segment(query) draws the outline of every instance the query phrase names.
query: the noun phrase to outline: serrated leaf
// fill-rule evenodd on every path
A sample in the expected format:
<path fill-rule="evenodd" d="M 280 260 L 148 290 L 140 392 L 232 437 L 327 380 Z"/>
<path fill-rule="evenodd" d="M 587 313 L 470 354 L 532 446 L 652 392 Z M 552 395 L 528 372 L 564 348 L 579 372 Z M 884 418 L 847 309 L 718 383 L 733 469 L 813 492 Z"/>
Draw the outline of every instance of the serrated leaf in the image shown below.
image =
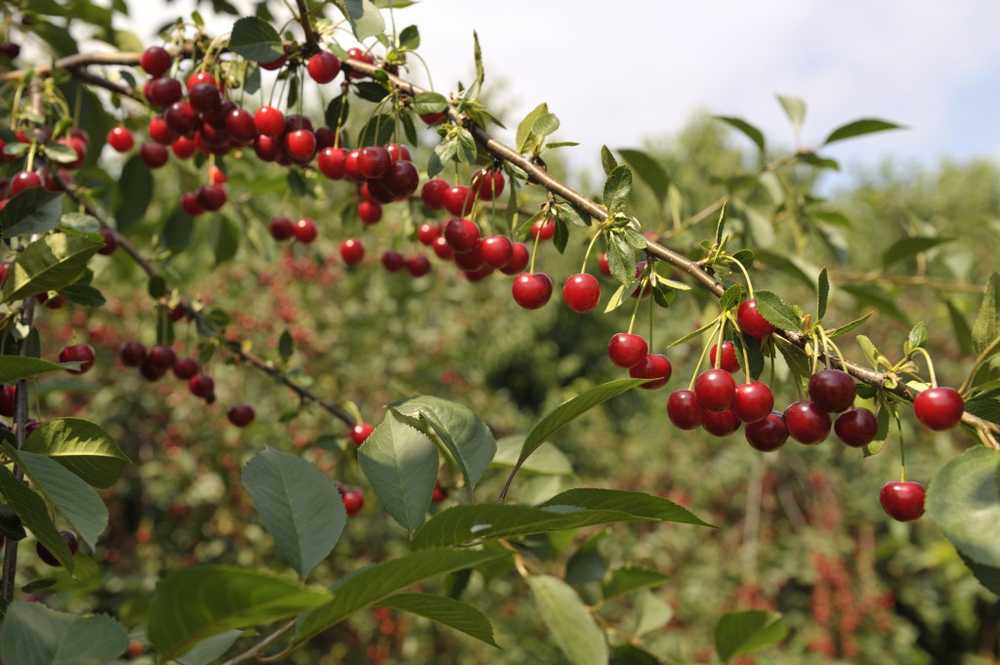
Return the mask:
<path fill-rule="evenodd" d="M 659 586 L 665 583 L 669 578 L 658 571 L 636 567 L 623 567 L 613 571 L 608 579 L 604 582 L 602 590 L 604 599 L 606 600 L 641 589 Z"/>
<path fill-rule="evenodd" d="M 0 225 L 4 239 L 22 235 L 41 234 L 53 229 L 59 224 L 62 202 L 61 193 L 54 193 L 42 188 L 32 188 L 21 192 L 9 199 L 6 205 L 0 212 Z"/>
<path fill-rule="evenodd" d="M 730 116 L 713 116 L 718 120 L 730 126 L 739 131 L 749 138 L 757 147 L 762 154 L 765 152 L 765 138 L 763 132 L 756 127 L 741 118 Z"/>
<path fill-rule="evenodd" d="M 926 344 L 928 337 L 927 324 L 922 321 L 916 324 L 909 332 L 907 341 L 911 350 L 922 347 Z"/>
<path fill-rule="evenodd" d="M 728 661 L 738 656 L 750 654 L 775 645 L 784 639 L 788 632 L 788 628 L 779 614 L 756 610 L 729 613 L 723 615 L 715 627 L 715 642 L 716 650 L 721 660 Z"/>
<path fill-rule="evenodd" d="M 723 310 L 728 310 L 737 306 L 742 302 L 744 290 L 743 286 L 739 284 L 735 284 L 727 288 L 720 299 L 720 308 Z"/>
<path fill-rule="evenodd" d="M 261 63 L 269 63 L 279 59 L 283 53 L 281 37 L 272 25 L 268 22 L 255 16 L 249 16 L 238 19 L 230 31 L 229 48 L 246 59 Z"/>
<path fill-rule="evenodd" d="M 872 133 L 905 128 L 904 126 L 892 122 L 874 118 L 863 118 L 851 122 L 841 126 L 832 131 L 824 141 L 823 145 L 827 145 L 834 142 L 848 139 Z"/>
<path fill-rule="evenodd" d="M 608 648 L 603 631 L 596 624 L 593 617 L 572 588 L 560 579 L 546 575 L 534 575 L 527 578 L 538 613 L 550 632 L 554 641 L 572 665 L 607 665 L 609 657 Z"/>
<path fill-rule="evenodd" d="M 124 467 L 130 460 L 104 430 L 94 423 L 79 418 L 60 418 L 45 422 L 31 433 L 25 443 L 24 451 L 46 455 L 61 464 L 91 485 L 103 489 L 111 487 L 119 478 Z"/>
<path fill-rule="evenodd" d="M 10 266 L 8 275 L 3 285 L 4 302 L 21 299 L 49 291 L 58 291 L 76 281 L 93 255 L 105 245 L 100 235 L 67 230 L 60 233 L 51 233 L 36 240 L 18 254 L 16 259 Z"/>
<path fill-rule="evenodd" d="M 419 30 L 416 25 L 410 25 L 403 29 L 399 35 L 399 45 L 404 48 L 411 50 L 415 50 L 419 48 L 421 42 Z"/>
<path fill-rule="evenodd" d="M 40 495 L 15 478 L 11 471 L 4 466 L 0 466 L 0 492 L 8 504 L 20 517 L 23 524 L 39 542 L 43 544 L 68 571 L 74 572 L 74 561 L 69 549 L 53 523 L 44 500 Z"/>
<path fill-rule="evenodd" d="M 602 166 L 606 176 L 609 176 L 611 173 L 618 165 L 617 161 L 612 153 L 606 145 L 602 145 L 600 153 Z"/>
<path fill-rule="evenodd" d="M 423 92 L 416 95 L 413 99 L 413 109 L 419 115 L 423 115 L 444 112 L 448 107 L 448 101 L 446 97 L 438 93 L 432 92 Z"/>
<path fill-rule="evenodd" d="M 53 611 L 38 603 L 15 600 L 7 610 L 0 632 L 0 658 L 5 663 L 15 663 L 19 665 L 107 665 L 123 654 L 128 645 L 128 633 L 118 622 L 106 615 L 94 615 L 82 616 Z"/>
<path fill-rule="evenodd" d="M 487 616 L 471 605 L 445 596 L 422 593 L 401 593 L 388 597 L 377 604 L 381 607 L 387 607 L 415 614 L 455 629 L 490 645 L 499 648 L 494 639 L 492 626 Z"/>
<path fill-rule="evenodd" d="M 541 103 L 525 116 L 519 124 L 516 133 L 516 141 L 519 153 L 523 153 L 528 152 L 532 149 L 534 141 L 532 137 L 532 130 L 536 121 L 542 116 L 549 113 L 547 103 Z"/>
<path fill-rule="evenodd" d="M 60 292 L 69 302 L 87 307 L 100 307 L 106 304 L 106 300 L 101 291 L 91 286 L 77 283 L 63 288 Z"/>
<path fill-rule="evenodd" d="M 625 165 L 620 165 L 615 167 L 605 182 L 603 193 L 604 204 L 610 209 L 618 207 L 628 197 L 631 192 L 632 184 L 632 176 L 631 169 Z"/>
<path fill-rule="evenodd" d="M 754 295 L 758 311 L 766 320 L 779 329 L 797 330 L 800 325 L 800 318 L 792 308 L 786 304 L 774 293 L 767 291 L 755 291 Z"/>

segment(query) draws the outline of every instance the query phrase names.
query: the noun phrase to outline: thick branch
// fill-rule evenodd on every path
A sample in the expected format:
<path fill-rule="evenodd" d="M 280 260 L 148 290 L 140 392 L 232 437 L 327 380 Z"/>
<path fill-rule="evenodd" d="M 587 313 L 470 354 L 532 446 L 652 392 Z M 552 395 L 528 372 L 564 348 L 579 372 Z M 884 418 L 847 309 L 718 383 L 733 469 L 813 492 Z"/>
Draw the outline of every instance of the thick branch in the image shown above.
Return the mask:
<path fill-rule="evenodd" d="M 296 0 L 299 14 L 298 19 L 303 29 L 307 45 L 309 51 L 313 49 L 317 46 L 317 41 L 316 37 L 309 14 L 308 4 L 306 0 Z"/>

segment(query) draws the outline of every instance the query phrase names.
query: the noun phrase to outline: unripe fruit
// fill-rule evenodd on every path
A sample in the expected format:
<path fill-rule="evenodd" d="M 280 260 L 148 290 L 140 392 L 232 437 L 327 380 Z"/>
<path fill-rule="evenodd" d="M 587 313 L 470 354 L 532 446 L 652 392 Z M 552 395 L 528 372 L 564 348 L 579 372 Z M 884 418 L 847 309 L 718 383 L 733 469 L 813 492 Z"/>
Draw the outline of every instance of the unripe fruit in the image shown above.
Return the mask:
<path fill-rule="evenodd" d="M 834 423 L 834 429 L 839 438 L 847 445 L 854 447 L 862 447 L 874 440 L 878 430 L 878 423 L 876 417 L 869 409 L 857 407 L 848 410 L 841 414 Z"/>
<path fill-rule="evenodd" d="M 583 313 L 593 310 L 597 305 L 600 299 L 600 286 L 596 278 L 588 273 L 579 273 L 570 276 L 565 283 L 563 289 L 563 298 L 567 305 L 576 312 Z"/>
<path fill-rule="evenodd" d="M 732 407 L 733 412 L 745 423 L 754 423 L 767 417 L 772 411 L 774 404 L 774 398 L 771 389 L 764 383 L 758 381 L 738 385 L 733 398 Z"/>
<path fill-rule="evenodd" d="M 511 257 L 505 266 L 501 267 L 501 272 L 508 275 L 514 275 L 519 273 L 525 269 L 529 263 L 530 257 L 528 250 L 525 244 L 517 242 L 512 244 L 512 248 Z"/>
<path fill-rule="evenodd" d="M 925 490 L 920 483 L 912 481 L 887 482 L 880 491 L 879 500 L 885 512 L 898 521 L 905 522 L 915 520 L 924 514 Z"/>
<path fill-rule="evenodd" d="M 787 407 L 783 414 L 786 426 L 792 438 L 801 443 L 809 445 L 817 444 L 825 440 L 831 430 L 831 421 L 828 413 L 813 402 L 798 401 Z"/>
<path fill-rule="evenodd" d="M 856 387 L 853 379 L 845 372 L 835 369 L 825 369 L 813 375 L 810 379 L 808 389 L 811 400 L 821 408 L 832 413 L 840 412 L 850 408 L 853 404 L 856 392 Z"/>
<path fill-rule="evenodd" d="M 788 431 L 781 413 L 769 413 L 765 418 L 746 424 L 745 435 L 748 442 L 752 447 L 763 452 L 769 452 L 775 450 L 784 444 L 788 436 Z"/>
<path fill-rule="evenodd" d="M 933 387 L 920 392 L 914 401 L 914 414 L 923 425 L 932 430 L 939 431 L 950 429 L 959 423 L 964 412 L 964 401 L 958 391 L 947 387 Z"/>
<path fill-rule="evenodd" d="M 705 410 L 702 415 L 703 419 L 702 425 L 704 429 L 714 436 L 721 437 L 726 436 L 738 430 L 740 425 L 740 419 L 730 410 L 723 410 L 719 411 Z"/>
<path fill-rule="evenodd" d="M 303 218 L 294 223 L 293 233 L 297 241 L 306 244 L 310 244 L 316 239 L 318 232 L 316 224 L 312 219 L 307 218 Z"/>
<path fill-rule="evenodd" d="M 694 392 L 690 390 L 676 390 L 670 394 L 667 403 L 667 409 L 668 417 L 675 426 L 683 430 L 691 430 L 700 426 L 703 420 L 703 411 Z"/>
<path fill-rule="evenodd" d="M 517 304 L 526 309 L 537 309 L 543 306 L 549 301 L 552 291 L 552 281 L 547 273 L 524 273 L 515 277 L 512 286 L 512 295 Z"/>
<path fill-rule="evenodd" d="M 128 128 L 122 126 L 118 126 L 113 128 L 108 132 L 107 141 L 116 152 L 125 153 L 131 150 L 134 145 L 134 139 L 132 133 Z"/>
<path fill-rule="evenodd" d="M 323 84 L 331 82 L 340 71 L 341 64 L 339 59 L 331 53 L 322 51 L 315 54 L 308 60 L 307 67 L 308 72 L 311 78 L 318 83 Z"/>
<path fill-rule="evenodd" d="M 762 338 L 770 334 L 774 331 L 773 325 L 764 318 L 758 311 L 756 300 L 752 299 L 742 301 L 737 312 L 737 321 L 740 329 L 743 333 L 752 337 Z"/>
<path fill-rule="evenodd" d="M 629 369 L 629 374 L 631 378 L 642 379 L 657 379 L 643 384 L 638 387 L 648 390 L 653 390 L 658 389 L 666 385 L 672 373 L 672 366 L 668 359 L 663 354 L 648 354 L 643 360 Z"/>
<path fill-rule="evenodd" d="M 152 46 L 145 49 L 140 58 L 140 65 L 145 72 L 154 78 L 159 77 L 166 73 L 170 68 L 172 64 L 172 57 L 165 49 L 159 46 Z"/>
<path fill-rule="evenodd" d="M 343 241 L 340 246 L 339 251 L 342 258 L 345 263 L 350 266 L 356 265 L 360 263 L 364 256 L 364 248 L 363 243 L 359 240 L 349 239 Z"/>
<path fill-rule="evenodd" d="M 480 235 L 478 227 L 471 220 L 456 217 L 449 220 L 445 228 L 444 235 L 448 243 L 455 252 L 467 252 L 472 250 L 478 246 Z"/>
<path fill-rule="evenodd" d="M 68 372 L 75 374 L 82 374 L 87 372 L 93 367 L 95 359 L 94 348 L 87 344 L 78 344 L 65 347 L 59 354 L 59 363 L 76 362 L 80 363 L 79 369 L 67 369 Z"/>
<path fill-rule="evenodd" d="M 733 373 L 739 371 L 740 365 L 737 357 L 735 345 L 732 341 L 727 340 L 722 343 L 722 357 L 717 365 L 728 372 Z M 712 345 L 710 352 L 710 362 L 714 368 L 716 365 L 717 345 Z"/>
<path fill-rule="evenodd" d="M 648 347 L 646 341 L 639 335 L 623 332 L 619 332 L 611 337 L 608 347 L 608 354 L 613 363 L 621 367 L 629 369 L 642 362 L 648 353 Z"/>
<path fill-rule="evenodd" d="M 695 383 L 695 393 L 702 408 L 708 411 L 722 411 L 730 409 L 734 399 L 736 390 L 736 385 L 729 373 L 720 369 L 708 369 L 697 376 Z"/>
<path fill-rule="evenodd" d="M 365 442 L 368 437 L 374 430 L 374 426 L 366 422 L 362 422 L 353 426 L 350 433 L 351 438 L 355 445 L 356 446 L 360 446 Z"/>
<path fill-rule="evenodd" d="M 255 410 L 249 405 L 244 404 L 231 407 L 227 413 L 228 420 L 234 425 L 238 427 L 245 427 L 251 423 L 255 417 Z"/>

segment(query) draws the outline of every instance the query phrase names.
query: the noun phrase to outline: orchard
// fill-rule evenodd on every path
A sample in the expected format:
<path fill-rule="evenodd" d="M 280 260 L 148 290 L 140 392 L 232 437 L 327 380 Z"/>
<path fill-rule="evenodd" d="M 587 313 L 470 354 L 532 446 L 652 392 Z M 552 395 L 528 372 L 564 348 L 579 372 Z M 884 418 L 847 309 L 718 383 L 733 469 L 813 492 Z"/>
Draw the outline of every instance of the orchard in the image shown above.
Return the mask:
<path fill-rule="evenodd" d="M 819 185 L 841 143 L 907 128 L 873 116 L 846 121 L 803 144 L 806 102 L 779 95 L 790 135 L 770 138 L 747 119 L 726 115 L 699 118 L 667 144 L 600 150 L 600 174 L 573 172 L 555 111 L 542 102 L 521 119 L 500 115 L 478 36 L 469 29 L 469 78 L 453 89 L 434 88 L 405 0 L 257 2 L 248 16 L 226 2 L 210 3 L 229 30 L 213 31 L 200 13 L 172 17 L 150 44 L 119 28 L 125 3 L 16 0 L 0 8 L 0 201 L 2 312 L 0 339 L 0 662 L 4 665 L 318 663 L 793 663 L 848 662 L 985 663 L 1000 657 L 1000 361 L 1000 281 L 995 266 L 1000 170 L 990 164 L 949 165 L 938 176 L 885 177 L 833 195 Z"/>

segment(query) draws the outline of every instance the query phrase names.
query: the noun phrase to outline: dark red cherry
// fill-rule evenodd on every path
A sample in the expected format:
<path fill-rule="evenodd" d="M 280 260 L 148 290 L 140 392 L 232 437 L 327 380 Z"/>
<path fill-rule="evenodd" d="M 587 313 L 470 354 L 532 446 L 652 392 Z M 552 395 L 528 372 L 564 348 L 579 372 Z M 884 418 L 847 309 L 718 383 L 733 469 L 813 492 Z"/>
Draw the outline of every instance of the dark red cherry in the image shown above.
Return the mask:
<path fill-rule="evenodd" d="M 123 365 L 131 367 L 137 367 L 141 365 L 146 358 L 147 353 L 145 347 L 142 343 L 135 341 L 125 342 L 120 348 L 119 353 L 120 359 Z"/>
<path fill-rule="evenodd" d="M 563 291 L 563 299 L 569 307 L 576 312 L 581 313 L 589 312 L 597 306 L 600 298 L 600 285 L 594 276 L 588 273 L 579 273 L 570 276 L 564 284 Z M 648 384 L 642 387 L 648 387 Z"/>
<path fill-rule="evenodd" d="M 707 411 L 721 411 L 730 409 L 735 396 L 736 385 L 731 375 L 723 369 L 709 369 L 699 374 L 695 382 L 695 392 L 701 407 Z"/>
<path fill-rule="evenodd" d="M 170 369 L 176 363 L 176 355 L 173 349 L 164 345 L 156 345 L 151 348 L 147 355 L 146 361 L 150 364 L 155 367 L 166 369 Z"/>
<path fill-rule="evenodd" d="M 10 185 L 10 192 L 12 196 L 29 189 L 37 188 L 42 186 L 42 180 L 38 173 L 31 171 L 22 171 L 15 174 L 11 180 Z"/>
<path fill-rule="evenodd" d="M 165 108 L 170 106 L 180 100 L 183 95 L 183 90 L 180 81 L 172 78 L 157 78 L 148 82 L 144 90 L 147 98 L 151 104 L 160 108 Z"/>
<path fill-rule="evenodd" d="M 672 372 L 672 366 L 668 359 L 663 354 L 648 354 L 643 360 L 629 369 L 629 374 L 631 378 L 642 379 L 657 379 L 643 384 L 638 387 L 648 390 L 653 390 L 661 388 L 668 382 Z"/>
<path fill-rule="evenodd" d="M 481 247 L 477 247 L 467 252 L 459 252 L 454 255 L 454 261 L 460 268 L 466 271 L 476 270 L 486 264 L 481 251 Z"/>
<path fill-rule="evenodd" d="M 920 483 L 912 481 L 896 481 L 886 483 L 880 491 L 879 500 L 885 512 L 894 519 L 904 522 L 914 520 L 922 516 L 924 512 L 925 496 L 925 489 Z"/>
<path fill-rule="evenodd" d="M 771 334 L 774 330 L 773 325 L 764 318 L 758 310 L 755 298 L 742 301 L 737 312 L 737 321 L 741 331 L 745 334 L 752 337 L 761 338 Z"/>
<path fill-rule="evenodd" d="M 437 239 L 441 236 L 441 229 L 439 225 L 435 223 L 424 223 L 419 226 L 417 230 L 417 237 L 420 243 L 427 246 L 432 246 Z"/>
<path fill-rule="evenodd" d="M 456 217 L 449 220 L 445 228 L 444 235 L 448 243 L 455 252 L 467 252 L 472 250 L 478 246 L 480 237 L 479 228 L 470 220 Z"/>
<path fill-rule="evenodd" d="M 704 410 L 702 415 L 703 421 L 702 425 L 705 430 L 711 434 L 718 437 L 726 436 L 738 430 L 740 425 L 740 419 L 730 410 L 724 410 L 718 411 Z"/>
<path fill-rule="evenodd" d="M 171 67 L 173 60 L 170 54 L 163 48 L 159 46 L 152 46 L 145 49 L 140 58 L 140 66 L 146 73 L 155 78 L 164 75 Z"/>
<path fill-rule="evenodd" d="M 767 417 L 772 411 L 774 404 L 774 398 L 771 389 L 764 383 L 755 381 L 750 383 L 740 384 L 736 388 L 732 404 L 732 411 L 745 423 L 754 423 Z"/>
<path fill-rule="evenodd" d="M 153 116 L 150 120 L 147 130 L 150 138 L 157 143 L 164 145 L 170 145 L 177 137 L 176 133 L 171 130 L 165 119 L 161 116 Z"/>
<path fill-rule="evenodd" d="M 210 376 L 203 374 L 197 374 L 188 381 L 189 391 L 194 395 L 203 399 L 207 398 L 214 393 L 214 381 Z"/>
<path fill-rule="evenodd" d="M 217 87 L 208 83 L 199 83 L 189 90 L 189 99 L 191 104 L 195 109 L 203 114 L 210 114 L 221 108 L 223 101 L 222 95 Z"/>
<path fill-rule="evenodd" d="M 193 358 L 181 358 L 176 360 L 173 366 L 173 374 L 179 379 L 184 380 L 188 380 L 195 376 L 199 373 L 200 369 L 199 363 Z"/>
<path fill-rule="evenodd" d="M 243 144 L 248 144 L 255 140 L 258 133 L 253 117 L 248 111 L 238 108 L 234 108 L 225 115 L 225 127 L 230 136 L 231 136 Z"/>
<path fill-rule="evenodd" d="M 279 216 L 271 219 L 269 225 L 269 231 L 271 235 L 275 240 L 282 241 L 289 239 L 294 235 L 294 223 L 289 217 Z"/>
<path fill-rule="evenodd" d="M 169 155 L 165 147 L 158 143 L 144 143 L 140 148 L 140 156 L 144 163 L 150 168 L 154 169 L 159 168 L 165 165 L 169 159 Z"/>
<path fill-rule="evenodd" d="M 447 116 L 447 111 L 440 111 L 442 112 L 429 113 L 419 115 L 422 121 L 429 126 L 433 126 L 439 124 L 444 121 Z"/>
<path fill-rule="evenodd" d="M 231 407 L 228 411 L 227 416 L 228 420 L 234 425 L 241 428 L 249 425 L 255 419 L 255 411 L 250 405 L 244 404 Z"/>
<path fill-rule="evenodd" d="M 339 250 L 341 257 L 346 264 L 350 266 L 356 265 L 361 262 L 364 256 L 364 248 L 363 243 L 359 240 L 350 239 L 342 241 Z"/>
<path fill-rule="evenodd" d="M 362 492 L 355 490 L 347 490 L 342 493 L 342 501 L 346 512 L 350 517 L 361 511 L 364 505 L 364 496 Z"/>
<path fill-rule="evenodd" d="M 668 417 L 675 426 L 683 430 L 691 430 L 700 426 L 703 419 L 703 411 L 694 392 L 690 390 L 676 390 L 671 393 L 667 402 L 667 409 Z"/>
<path fill-rule="evenodd" d="M 817 444 L 825 440 L 831 430 L 831 421 L 828 413 L 813 402 L 799 401 L 787 407 L 783 414 L 786 426 L 792 438 L 801 443 L 809 445 Z"/>
<path fill-rule="evenodd" d="M 390 162 L 388 169 L 383 177 L 383 182 L 394 196 L 395 199 L 403 199 L 408 197 L 415 192 L 419 182 L 419 176 L 415 166 L 410 161 L 400 160 L 395 160 Z"/>
<path fill-rule="evenodd" d="M 395 143 L 387 144 L 386 148 L 390 156 L 390 159 L 394 161 L 400 160 L 407 161 L 411 161 L 411 155 L 406 145 Z"/>
<path fill-rule="evenodd" d="M 525 244 L 521 243 L 513 243 L 512 248 L 511 257 L 507 264 L 501 268 L 501 272 L 508 275 L 514 275 L 519 273 L 527 267 L 530 259 L 530 255 Z"/>
<path fill-rule="evenodd" d="M 735 346 L 732 341 L 727 340 L 722 343 L 722 357 L 718 364 L 723 369 L 731 373 L 739 372 L 740 366 L 737 356 Z M 710 352 L 710 362 L 714 368 L 716 365 L 717 345 L 712 345 Z"/>
<path fill-rule="evenodd" d="M 494 268 L 503 268 L 510 260 L 513 254 L 513 245 L 509 239 L 505 236 L 495 235 L 486 238 L 482 240 L 479 246 L 479 250 L 483 260 L 488 264 Z"/>
<path fill-rule="evenodd" d="M 745 435 L 748 442 L 752 447 L 763 452 L 769 452 L 775 450 L 783 445 L 787 439 L 788 433 L 782 414 L 772 412 L 762 419 L 746 424 L 745 429 Z"/>
<path fill-rule="evenodd" d="M 421 198 L 424 205 L 428 208 L 433 210 L 437 210 L 444 207 L 444 197 L 449 188 L 449 184 L 444 180 L 439 178 L 435 178 L 427 181 L 424 185 L 421 191 Z"/>
<path fill-rule="evenodd" d="M 204 210 L 198 200 L 197 193 L 189 192 L 181 195 L 181 207 L 187 214 L 193 217 L 202 214 Z"/>
<path fill-rule="evenodd" d="M 79 369 L 68 369 L 67 371 L 74 374 L 82 374 L 87 372 L 93 367 L 95 360 L 95 353 L 93 347 L 88 344 L 77 344 L 64 347 L 59 355 L 59 363 L 76 362 L 80 363 Z"/>
<path fill-rule="evenodd" d="M 225 188 L 220 185 L 206 185 L 199 188 L 197 195 L 197 201 L 202 208 L 209 211 L 217 211 L 224 205 L 227 199 Z"/>
<path fill-rule="evenodd" d="M 914 413 L 918 420 L 926 427 L 935 431 L 943 431 L 953 427 L 959 423 L 964 412 L 964 401 L 958 391 L 948 387 L 933 387 L 920 392 L 914 401 Z"/>
<path fill-rule="evenodd" d="M 436 256 L 443 260 L 448 260 L 452 259 L 454 255 L 454 251 L 448 243 L 444 236 L 440 236 L 434 240 L 431 246 Z"/>
<path fill-rule="evenodd" d="M 425 256 L 421 255 L 414 255 L 406 258 L 405 261 L 406 268 L 412 277 L 417 278 L 424 276 L 430 271 L 431 267 L 429 259 Z"/>
<path fill-rule="evenodd" d="M 517 304 L 526 309 L 537 309 L 543 306 L 549 301 L 553 288 L 551 279 L 547 273 L 524 273 L 515 277 L 512 286 L 512 295 Z"/>
<path fill-rule="evenodd" d="M 467 187 L 458 185 L 449 188 L 445 191 L 442 197 L 442 201 L 445 208 L 452 214 L 458 216 L 467 215 L 472 210 L 475 198 Z"/>
<path fill-rule="evenodd" d="M 530 229 L 531 236 L 542 241 L 550 240 L 554 236 L 556 228 L 556 222 L 552 217 L 545 220 L 539 220 L 533 223 Z"/>
<path fill-rule="evenodd" d="M 388 152 L 385 148 L 378 146 L 368 146 L 361 149 L 358 158 L 358 167 L 359 171 L 363 177 L 373 179 L 381 178 L 387 171 L 391 162 Z"/>
<path fill-rule="evenodd" d="M 296 241 L 306 244 L 312 243 L 316 238 L 318 234 L 318 230 L 316 224 L 312 219 L 307 218 L 303 218 L 294 223 L 293 231 Z"/>
<path fill-rule="evenodd" d="M 186 101 L 178 101 L 173 104 L 165 111 L 164 116 L 171 130 L 180 135 L 188 135 L 195 131 L 199 126 L 199 119 L 196 111 L 192 105 Z"/>
<path fill-rule="evenodd" d="M 45 563 L 54 567 L 59 567 L 62 565 L 59 561 L 41 542 L 36 542 L 36 552 L 39 558 Z M 70 551 L 71 555 L 75 556 L 79 549 L 79 545 L 77 537 L 73 532 L 67 531 L 60 531 L 59 534 Z"/>
<path fill-rule="evenodd" d="M 190 91 L 200 84 L 206 84 L 218 88 L 218 81 L 212 74 L 205 70 L 202 70 L 191 73 L 185 81 L 186 88 Z"/>
<path fill-rule="evenodd" d="M 878 430 L 878 424 L 876 416 L 868 409 L 860 407 L 856 407 L 843 412 L 836 420 L 834 424 L 834 430 L 843 443 L 853 447 L 862 447 L 874 440 Z"/>
<path fill-rule="evenodd" d="M 613 363 L 623 368 L 630 369 L 644 360 L 648 353 L 648 347 L 645 339 L 639 335 L 623 332 L 619 332 L 611 337 L 608 347 L 608 354 Z"/>
<path fill-rule="evenodd" d="M 196 141 L 185 136 L 178 136 L 171 145 L 171 148 L 175 156 L 181 159 L 187 159 L 193 156 L 193 155 L 197 149 L 197 145 Z"/>
<path fill-rule="evenodd" d="M 845 372 L 835 369 L 825 369 L 814 374 L 810 379 L 808 389 L 811 400 L 827 412 L 836 413 L 850 408 L 853 404 L 856 392 L 855 383 L 852 377 Z"/>
<path fill-rule="evenodd" d="M 386 270 L 390 272 L 396 272 L 403 268 L 405 264 L 405 259 L 400 253 L 392 250 L 386 250 L 381 257 L 381 263 Z"/>
<path fill-rule="evenodd" d="M 358 215 L 362 222 L 368 225 L 374 224 L 380 221 L 382 216 L 382 208 L 379 202 L 363 200 L 357 204 L 357 209 Z"/>

